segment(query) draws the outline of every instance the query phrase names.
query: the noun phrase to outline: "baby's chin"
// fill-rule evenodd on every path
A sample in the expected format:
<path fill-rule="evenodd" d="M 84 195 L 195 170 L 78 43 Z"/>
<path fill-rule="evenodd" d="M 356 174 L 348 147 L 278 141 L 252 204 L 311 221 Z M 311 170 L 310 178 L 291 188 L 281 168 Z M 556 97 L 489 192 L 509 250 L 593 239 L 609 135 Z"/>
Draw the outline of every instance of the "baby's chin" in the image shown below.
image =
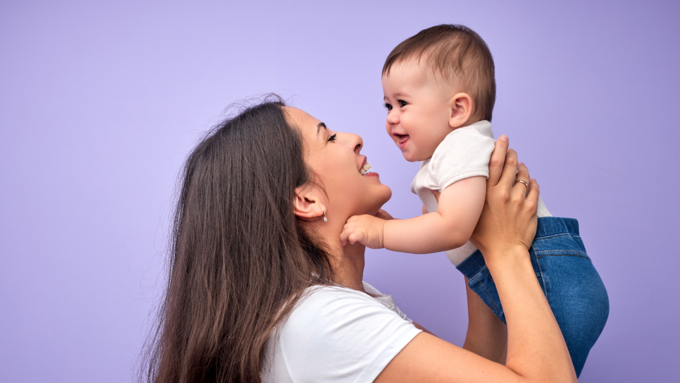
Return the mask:
<path fill-rule="evenodd" d="M 403 152 L 402 151 L 402 155 L 405 160 L 409 162 L 418 162 L 423 160 L 416 156 L 409 153 Z"/>
<path fill-rule="evenodd" d="M 402 151 L 402 155 L 405 160 L 409 162 L 418 162 L 427 160 L 431 158 L 433 153 L 424 153 L 421 151 Z"/>
<path fill-rule="evenodd" d="M 422 158 L 421 159 L 422 155 L 416 151 L 412 150 L 403 150 L 402 148 L 401 152 L 402 156 L 406 161 L 411 162 L 415 162 L 422 161 L 427 158 Z"/>

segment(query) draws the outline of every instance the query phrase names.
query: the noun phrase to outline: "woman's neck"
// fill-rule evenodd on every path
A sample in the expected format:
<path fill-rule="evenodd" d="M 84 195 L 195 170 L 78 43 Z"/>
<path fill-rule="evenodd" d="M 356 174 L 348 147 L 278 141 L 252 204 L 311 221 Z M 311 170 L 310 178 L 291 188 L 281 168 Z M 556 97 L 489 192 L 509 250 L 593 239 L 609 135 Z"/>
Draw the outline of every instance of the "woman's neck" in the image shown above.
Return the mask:
<path fill-rule="evenodd" d="M 331 262 L 335 277 L 335 282 L 346 287 L 365 292 L 362 281 L 365 264 L 365 247 L 359 243 L 352 245 L 349 244 L 343 247 L 338 243 L 341 248 L 339 252 L 332 248 L 330 252 Z"/>
<path fill-rule="evenodd" d="M 346 287 L 365 292 L 362 282 L 365 263 L 365 246 L 359 243 L 353 244 L 348 244 L 343 246 L 340 241 L 340 233 L 343 227 L 333 227 L 337 225 L 329 225 L 322 228 L 319 232 L 328 249 L 331 264 L 335 277 L 334 282 Z"/>

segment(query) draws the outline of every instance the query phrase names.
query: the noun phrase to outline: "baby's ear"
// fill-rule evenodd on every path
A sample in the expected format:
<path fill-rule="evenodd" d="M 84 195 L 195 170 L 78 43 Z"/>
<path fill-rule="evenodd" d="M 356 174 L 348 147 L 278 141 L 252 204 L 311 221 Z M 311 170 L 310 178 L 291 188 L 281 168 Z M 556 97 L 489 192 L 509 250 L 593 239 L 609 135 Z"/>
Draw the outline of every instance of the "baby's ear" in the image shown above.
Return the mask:
<path fill-rule="evenodd" d="M 451 112 L 449 120 L 449 124 L 451 128 L 457 128 L 462 126 L 466 124 L 470 118 L 472 112 L 473 102 L 471 97 L 466 93 L 457 93 L 451 98 L 450 103 L 450 108 Z"/>

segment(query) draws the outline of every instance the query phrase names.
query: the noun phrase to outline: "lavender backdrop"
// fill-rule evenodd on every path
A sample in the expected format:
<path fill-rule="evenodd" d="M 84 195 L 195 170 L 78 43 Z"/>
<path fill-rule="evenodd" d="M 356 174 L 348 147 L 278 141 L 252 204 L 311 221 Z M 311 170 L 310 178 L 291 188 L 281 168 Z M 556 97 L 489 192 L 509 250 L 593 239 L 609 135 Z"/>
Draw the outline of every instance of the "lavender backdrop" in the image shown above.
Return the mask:
<path fill-rule="evenodd" d="M 405 163 L 384 132 L 380 71 L 384 58 L 397 43 L 424 28 L 441 23 L 461 23 L 472 27 L 487 41 L 496 59 L 498 88 L 494 125 L 497 134 L 505 133 L 540 182 L 544 199 L 554 214 L 577 217 L 589 251 L 610 293 L 610 319 L 584 370 L 581 382 L 680 382 L 680 344 L 677 271 L 680 267 L 677 239 L 679 230 L 677 120 L 680 55 L 680 7 L 677 2 L 508 2 L 462 1 L 228 2 L 98 2 L 65 0 L 58 2 L 2 1 L 0 14 L 0 382 L 124 382 L 132 379 L 134 364 L 148 330 L 150 313 L 162 290 L 166 238 L 175 182 L 181 163 L 202 133 L 218 120 L 225 106 L 244 97 L 275 91 L 326 122 L 332 129 L 358 133 L 365 139 L 365 153 L 395 196 L 385 207 L 399 218 L 417 215 L 421 205 L 408 188 L 417 165 Z M 462 279 L 442 254 L 419 256 L 369 250 L 365 279 L 392 295 L 405 312 L 444 339 L 462 345 L 466 320 Z"/>

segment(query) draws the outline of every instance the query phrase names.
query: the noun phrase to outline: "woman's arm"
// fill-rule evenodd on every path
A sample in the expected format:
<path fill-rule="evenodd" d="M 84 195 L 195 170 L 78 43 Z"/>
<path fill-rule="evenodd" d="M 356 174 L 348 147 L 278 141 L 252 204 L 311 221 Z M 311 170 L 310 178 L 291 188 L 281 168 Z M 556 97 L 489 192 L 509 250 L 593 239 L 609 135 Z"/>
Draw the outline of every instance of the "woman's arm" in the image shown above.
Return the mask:
<path fill-rule="evenodd" d="M 505 324 L 496 317 L 491 310 L 467 285 L 467 277 L 466 282 L 468 309 L 468 330 L 463 348 L 485 358 L 498 363 L 505 364 L 507 352 L 507 328 Z M 434 335 L 420 324 L 413 322 L 415 327 L 428 333 Z"/>
<path fill-rule="evenodd" d="M 465 277 L 468 311 L 468 328 L 465 341 L 463 348 L 492 361 L 505 365 L 507 354 L 507 327 L 492 311 L 482 300 L 479 296 L 470 289 L 468 285 L 468 279 Z"/>
<path fill-rule="evenodd" d="M 576 377 L 564 339 L 533 272 L 527 250 L 535 234 L 536 224 L 536 207 L 538 199 L 538 184 L 531 179 L 528 195 L 523 184 L 513 185 L 516 173 L 518 179 L 529 181 L 529 175 L 526 167 L 517 163 L 516 152 L 507 149 L 508 141 L 498 140 L 490 164 L 490 171 L 487 188 L 487 197 L 479 223 L 471 239 L 484 255 L 486 263 L 495 281 L 506 315 L 508 336 L 506 365 L 494 362 L 425 333 L 420 333 L 391 361 L 377 378 L 376 382 L 408 381 L 449 382 L 453 381 L 468 382 L 490 381 L 497 382 L 576 382 Z"/>

